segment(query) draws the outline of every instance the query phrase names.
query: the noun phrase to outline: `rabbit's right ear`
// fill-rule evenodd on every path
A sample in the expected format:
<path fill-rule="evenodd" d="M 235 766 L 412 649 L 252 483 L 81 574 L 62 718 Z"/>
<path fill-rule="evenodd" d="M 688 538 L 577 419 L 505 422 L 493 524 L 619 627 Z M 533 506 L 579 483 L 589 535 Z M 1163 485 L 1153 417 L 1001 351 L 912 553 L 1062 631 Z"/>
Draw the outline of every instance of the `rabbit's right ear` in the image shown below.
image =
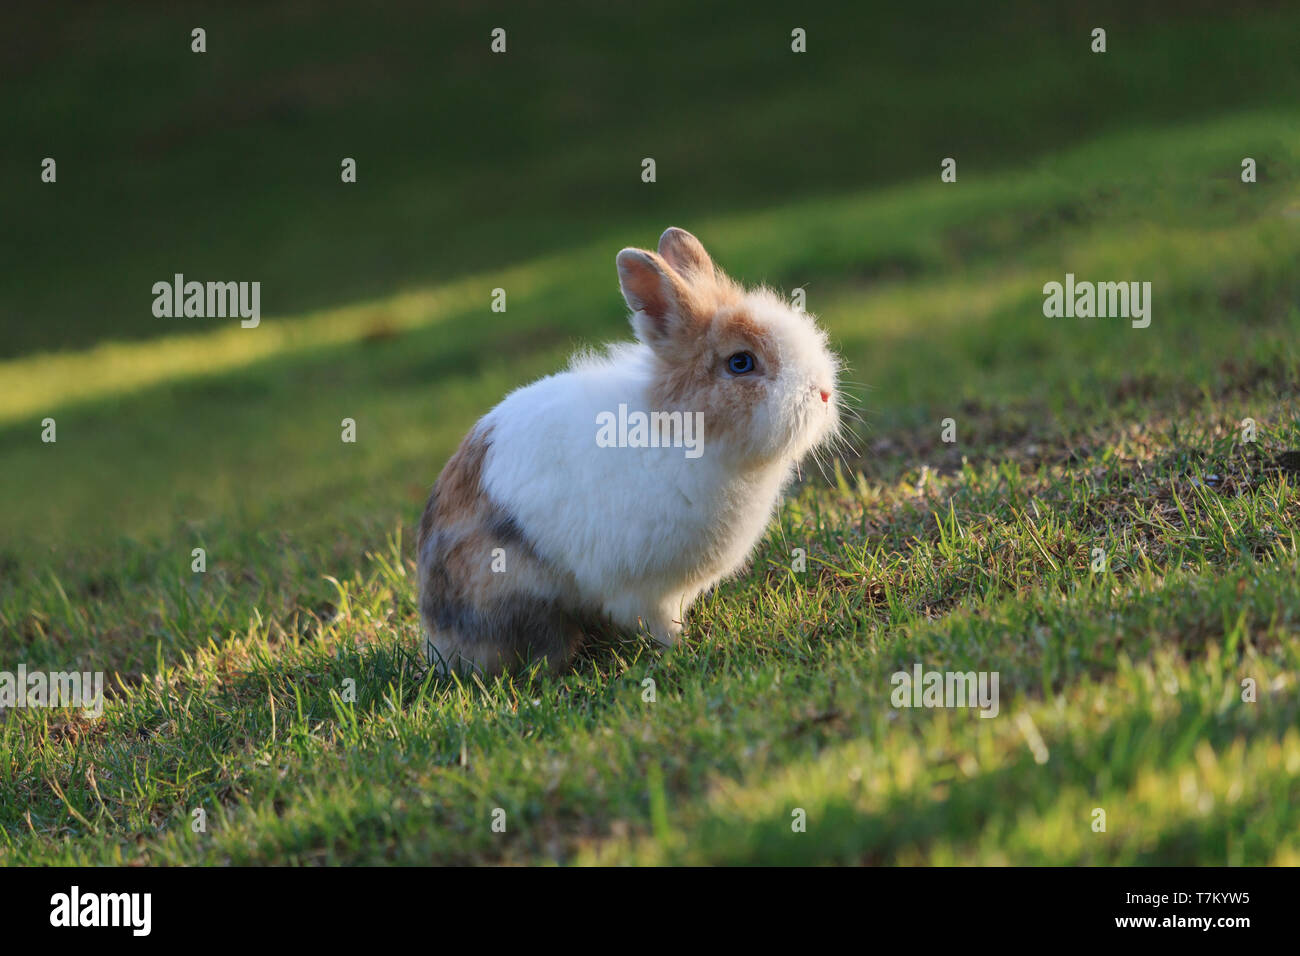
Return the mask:
<path fill-rule="evenodd" d="M 700 241 L 692 233 L 677 227 L 670 227 L 661 235 L 658 245 L 658 252 L 670 266 L 685 278 L 707 278 L 713 276 L 715 268 L 714 263 Z"/>
<path fill-rule="evenodd" d="M 689 291 L 682 279 L 658 254 L 641 249 L 624 248 L 616 258 L 621 290 L 628 305 L 632 310 L 631 322 L 639 340 L 652 347 L 662 346 L 678 337 L 694 324 Z"/>

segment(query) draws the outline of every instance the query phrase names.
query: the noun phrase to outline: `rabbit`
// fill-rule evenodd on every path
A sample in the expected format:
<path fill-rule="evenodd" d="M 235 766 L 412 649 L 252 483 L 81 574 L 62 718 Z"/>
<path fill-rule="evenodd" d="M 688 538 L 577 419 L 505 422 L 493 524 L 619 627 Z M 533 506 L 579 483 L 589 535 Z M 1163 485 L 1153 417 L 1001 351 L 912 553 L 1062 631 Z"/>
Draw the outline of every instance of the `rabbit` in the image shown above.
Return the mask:
<path fill-rule="evenodd" d="M 716 267 L 698 239 L 684 230 L 670 227 L 660 238 L 657 252 L 626 247 L 616 255 L 617 272 L 636 341 L 578 354 L 567 369 L 513 391 L 471 429 L 436 480 L 422 517 L 418 537 L 419 602 L 429 660 L 441 673 L 474 671 L 487 676 L 540 664 L 553 673 L 566 668 L 594 621 L 648 634 L 665 648 L 675 645 L 687 610 L 703 592 L 744 567 L 803 456 L 832 439 L 839 430 L 837 379 L 841 364 L 812 316 L 795 310 L 770 289 L 745 290 Z M 651 418 L 651 427 L 634 428 L 613 442 L 613 422 Z M 683 446 L 692 422 L 699 427 L 694 449 Z"/>

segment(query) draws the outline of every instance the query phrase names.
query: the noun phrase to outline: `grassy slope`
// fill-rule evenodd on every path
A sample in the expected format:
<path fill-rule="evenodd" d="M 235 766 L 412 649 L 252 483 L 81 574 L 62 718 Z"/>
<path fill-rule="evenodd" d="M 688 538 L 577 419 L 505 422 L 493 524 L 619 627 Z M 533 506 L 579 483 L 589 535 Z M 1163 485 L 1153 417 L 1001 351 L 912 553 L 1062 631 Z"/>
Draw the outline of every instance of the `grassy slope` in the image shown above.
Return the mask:
<path fill-rule="evenodd" d="M 479 295 L 449 291 L 373 336 L 384 307 L 294 320 L 339 325 L 337 344 L 294 341 L 225 375 L 183 378 L 67 407 L 57 446 L 34 448 L 12 428 L 3 439 L 20 486 L 53 491 L 60 506 L 5 518 L 27 535 L 92 526 L 54 578 L 18 551 L 7 559 L 20 569 L 0 611 L 29 665 L 120 668 L 125 686 L 101 723 L 20 712 L 3 727 L 2 859 L 20 861 L 668 860 L 673 861 L 1292 862 L 1300 861 L 1297 481 L 1275 458 L 1300 444 L 1296 210 L 1300 155 L 1293 115 L 1250 114 L 1133 139 L 1123 133 L 988 179 L 912 185 L 697 224 L 722 261 L 744 278 L 803 284 L 868 392 L 862 459 L 795 492 L 745 578 L 721 588 L 693 613 L 687 644 L 663 659 L 639 644 L 602 643 L 564 680 L 458 686 L 422 679 L 407 548 L 383 532 L 413 521 L 423 489 L 465 425 L 512 383 L 554 367 L 571 341 L 619 334 L 607 249 L 582 248 L 520 271 L 507 314 L 485 333 Z M 1042 318 L 1040 284 L 1069 270 L 1081 276 L 1150 278 L 1156 287 L 1153 325 Z M 919 660 L 927 667 L 1000 671 L 1002 715 L 891 709 L 889 675 Z M 106 494 L 130 483 L 144 504 L 136 514 L 125 494 L 100 521 L 71 492 L 82 481 L 51 455 L 94 456 Z M 172 469 L 132 468 L 116 451 L 127 440 L 168 446 Z M 1235 181 L 1242 142 L 1268 161 L 1255 187 Z M 362 424 L 356 447 L 337 442 L 337 420 L 350 414 Z M 188 574 L 189 547 L 209 547 L 209 574 Z M 1260 442 L 1240 444 L 1236 423 L 1248 415 L 1260 422 Z M 8 372 L 38 377 L 48 358 L 11 362 Z M 1248 675 L 1260 686 L 1258 704 L 1241 703 L 1238 682 Z M 149 544 L 114 543 L 126 527 L 153 531 Z M 807 548 L 810 571 L 794 575 L 785 554 Z M 938 442 L 939 419 L 957 419 L 958 443 Z M 1106 548 L 1109 570 L 1089 572 L 1091 547 Z M 790 832 L 792 808 L 808 811 L 808 833 Z M 210 813 L 204 835 L 186 825 L 198 806 Z M 133 365 L 172 343 L 134 345 Z M 1093 807 L 1108 811 L 1106 834 L 1089 829 Z M 346 678 L 357 681 L 357 704 L 338 698 Z M 508 813 L 504 835 L 489 828 L 495 807 Z M 109 570 L 86 554 L 125 556 Z M 645 677 L 656 681 L 656 702 L 641 699 Z"/>

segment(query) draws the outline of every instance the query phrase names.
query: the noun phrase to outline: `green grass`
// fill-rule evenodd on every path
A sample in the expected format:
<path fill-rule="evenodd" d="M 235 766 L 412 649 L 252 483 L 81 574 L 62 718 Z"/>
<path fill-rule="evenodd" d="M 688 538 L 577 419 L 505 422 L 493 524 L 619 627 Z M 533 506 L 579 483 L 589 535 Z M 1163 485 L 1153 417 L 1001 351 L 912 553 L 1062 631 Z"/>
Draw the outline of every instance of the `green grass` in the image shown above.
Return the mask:
<path fill-rule="evenodd" d="M 285 241 L 281 260 L 259 236 L 237 257 L 204 259 L 225 276 L 263 260 L 296 277 L 322 267 L 324 284 L 293 313 L 269 308 L 260 329 L 171 328 L 103 315 L 17 336 L 0 365 L 0 456 L 7 506 L 0 514 L 0 669 L 106 670 L 113 689 L 102 720 L 63 711 L 14 710 L 0 720 L 0 863 L 888 863 L 1300 864 L 1300 306 L 1300 113 L 1262 97 L 1239 109 L 1190 76 L 1121 118 L 1083 112 L 1086 141 L 1049 122 L 1039 138 L 1013 124 L 982 131 L 949 105 L 970 143 L 1010 138 L 939 184 L 931 117 L 911 117 L 899 154 L 862 185 L 813 149 L 823 182 L 763 203 L 761 181 L 782 176 L 779 158 L 707 203 L 708 182 L 677 186 L 662 206 L 619 194 L 602 213 L 576 213 L 557 233 L 509 236 L 495 259 L 488 223 L 472 227 L 458 256 L 427 273 L 397 261 L 375 271 L 334 260 L 325 240 Z M 650 243 L 669 221 L 692 229 L 739 279 L 803 288 L 849 365 L 864 420 L 853 440 L 859 453 L 803 475 L 743 576 L 707 595 L 692 612 L 683 644 L 666 655 L 629 636 L 595 639 L 569 675 L 458 683 L 429 676 L 420 658 L 411 535 L 429 485 L 467 427 L 512 387 L 558 368 L 572 348 L 628 335 L 612 263 L 619 246 Z M 1043 318 L 1041 285 L 1071 272 L 1084 279 L 1152 281 L 1153 322 Z M 891 675 L 921 662 L 927 670 L 998 671 L 1000 713 L 891 707 Z M 1195 59 L 1212 25 L 1192 18 L 1145 30 L 1152 62 L 1113 59 L 1121 74 Z M 154 278 L 153 254 L 129 237 L 80 275 L 116 283 L 126 266 Z M 1053 90 L 1078 82 L 1081 68 L 1052 67 L 1067 40 L 1051 34 L 1027 55 Z M 1017 66 L 979 88 L 1047 116 Z M 68 311 L 72 290 L 36 282 L 17 300 L 42 313 Z M 1267 51 L 1281 13 L 1217 25 Z M 599 150 L 556 157 L 556 183 L 615 161 Z M 371 215 L 390 222 L 409 196 L 390 183 Z M 789 76 L 736 98 L 799 94 Z M 527 157 L 502 157 L 473 181 L 490 182 Z M 309 188 L 282 200 L 310 223 Z M 1240 183 L 1241 156 L 1259 160 L 1260 182 Z M 430 203 L 467 201 L 453 177 Z M 527 223 L 546 200 L 534 195 L 511 214 Z M 38 441 L 44 416 L 58 419 L 58 443 Z M 357 419 L 358 444 L 339 441 L 341 418 Z M 207 573 L 190 572 L 191 548 L 207 549 Z M 495 286 L 508 291 L 507 313 L 487 309 Z M 678 132 L 710 117 L 690 103 Z M 979 60 L 990 40 L 932 80 Z M 1242 419 L 1258 423 L 1257 441 L 1242 441 Z M 807 552 L 807 571 L 792 571 L 793 549 Z M 278 164 L 297 138 L 267 149 Z"/>

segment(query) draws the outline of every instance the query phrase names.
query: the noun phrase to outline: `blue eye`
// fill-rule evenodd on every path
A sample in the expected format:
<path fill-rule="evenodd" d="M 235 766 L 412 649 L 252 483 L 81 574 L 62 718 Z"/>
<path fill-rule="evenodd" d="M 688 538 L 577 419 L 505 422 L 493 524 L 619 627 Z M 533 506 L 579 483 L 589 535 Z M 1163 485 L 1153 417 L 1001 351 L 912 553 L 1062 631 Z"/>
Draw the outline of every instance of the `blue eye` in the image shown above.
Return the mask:
<path fill-rule="evenodd" d="M 755 360 L 753 355 L 748 352 L 738 352 L 729 357 L 727 361 L 727 367 L 729 372 L 735 375 L 742 375 L 751 372 L 755 369 Z"/>

